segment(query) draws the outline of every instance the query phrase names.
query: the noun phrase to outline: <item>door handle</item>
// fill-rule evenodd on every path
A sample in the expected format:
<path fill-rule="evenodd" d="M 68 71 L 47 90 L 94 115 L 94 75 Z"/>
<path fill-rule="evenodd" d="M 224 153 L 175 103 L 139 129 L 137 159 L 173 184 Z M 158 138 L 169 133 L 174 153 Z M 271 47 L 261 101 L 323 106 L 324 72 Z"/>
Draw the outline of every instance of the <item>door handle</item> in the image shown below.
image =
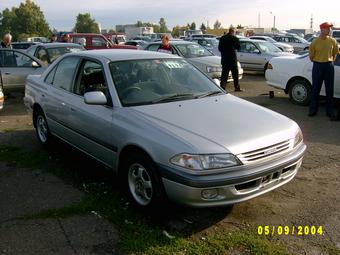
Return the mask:
<path fill-rule="evenodd" d="M 71 107 L 70 109 L 72 112 L 76 112 L 76 110 L 75 109 Z"/>
<path fill-rule="evenodd" d="M 12 73 L 8 72 L 3 73 L 6 75 L 10 75 Z"/>
<path fill-rule="evenodd" d="M 67 105 L 63 102 L 61 102 L 61 105 L 63 106 Z"/>

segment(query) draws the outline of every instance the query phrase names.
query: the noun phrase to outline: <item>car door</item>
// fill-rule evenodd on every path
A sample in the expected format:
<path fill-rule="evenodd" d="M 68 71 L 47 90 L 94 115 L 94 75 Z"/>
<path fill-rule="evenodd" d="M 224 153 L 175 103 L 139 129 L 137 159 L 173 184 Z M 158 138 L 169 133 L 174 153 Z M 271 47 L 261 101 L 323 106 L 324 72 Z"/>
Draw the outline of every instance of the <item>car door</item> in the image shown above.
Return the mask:
<path fill-rule="evenodd" d="M 240 41 L 240 48 L 237 53 L 238 59 L 243 69 L 252 70 L 263 70 L 262 66 L 260 63 L 261 53 L 260 51 L 254 43 L 250 41 Z"/>
<path fill-rule="evenodd" d="M 113 111 L 110 94 L 105 76 L 104 69 L 101 63 L 95 60 L 89 59 L 83 59 L 79 67 L 78 74 L 74 82 L 72 92 L 64 100 L 66 105 L 69 109 L 70 114 L 68 120 L 68 127 L 73 135 L 70 138 L 71 143 L 107 165 L 112 166 L 115 159 L 117 148 L 111 144 L 111 136 L 112 132 L 111 128 L 113 115 Z M 85 103 L 84 98 L 84 93 L 93 91 L 102 91 L 106 96 L 108 101 L 107 105 L 90 105 Z"/>
<path fill-rule="evenodd" d="M 0 65 L 4 90 L 5 92 L 14 91 L 23 91 L 24 89 L 25 82 L 27 75 L 35 73 L 36 69 L 40 66 L 34 59 L 27 55 L 19 51 L 15 50 L 4 49 L 0 51 Z"/>
<path fill-rule="evenodd" d="M 42 100 L 42 104 L 43 110 L 46 116 L 51 132 L 61 138 L 67 141 L 73 138 L 71 130 L 69 128 L 69 119 L 70 111 L 67 103 L 70 99 L 73 83 L 76 71 L 79 64 L 80 58 L 75 56 L 70 56 L 62 59 L 46 76 L 44 82 L 46 86 L 44 90 L 41 95 L 43 99 Z"/>

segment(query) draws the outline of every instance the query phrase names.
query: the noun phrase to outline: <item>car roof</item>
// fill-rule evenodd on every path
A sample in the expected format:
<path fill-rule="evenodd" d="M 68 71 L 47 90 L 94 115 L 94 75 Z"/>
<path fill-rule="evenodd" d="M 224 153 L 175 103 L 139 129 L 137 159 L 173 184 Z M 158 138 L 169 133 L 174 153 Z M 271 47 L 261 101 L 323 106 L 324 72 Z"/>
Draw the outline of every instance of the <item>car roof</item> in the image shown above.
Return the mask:
<path fill-rule="evenodd" d="M 170 44 L 176 45 L 185 44 L 196 44 L 196 43 L 189 41 L 179 39 L 181 40 L 179 40 L 173 39 L 175 40 L 170 40 Z M 162 42 L 160 41 L 155 41 L 153 42 L 149 43 L 151 44 L 159 44 Z"/>
<path fill-rule="evenodd" d="M 64 47 L 74 46 L 79 47 L 83 47 L 80 44 L 70 43 L 54 42 L 56 43 L 41 43 L 37 45 L 39 46 L 43 46 L 45 48 L 49 48 Z"/>
<path fill-rule="evenodd" d="M 124 49 L 99 49 L 101 50 L 80 51 L 82 52 L 72 53 L 68 55 L 74 55 L 86 57 L 97 57 L 111 61 L 132 60 L 153 59 L 159 59 L 164 58 L 162 59 L 171 58 L 181 58 L 179 57 L 171 54 L 167 54 L 151 51 L 138 50 Z"/>

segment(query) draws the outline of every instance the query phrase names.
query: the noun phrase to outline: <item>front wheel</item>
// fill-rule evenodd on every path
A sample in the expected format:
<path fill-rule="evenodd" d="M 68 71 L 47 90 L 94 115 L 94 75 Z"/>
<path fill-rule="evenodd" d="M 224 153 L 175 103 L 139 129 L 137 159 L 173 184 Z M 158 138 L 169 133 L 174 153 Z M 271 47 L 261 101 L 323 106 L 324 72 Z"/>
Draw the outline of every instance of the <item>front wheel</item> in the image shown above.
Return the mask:
<path fill-rule="evenodd" d="M 37 110 L 37 112 L 35 114 L 35 122 L 36 132 L 39 143 L 45 146 L 49 144 L 51 139 L 51 133 L 50 133 L 46 118 L 42 110 Z"/>
<path fill-rule="evenodd" d="M 130 198 L 135 205 L 140 208 L 144 209 L 148 209 L 157 207 L 162 200 L 164 192 L 162 186 L 161 180 L 158 176 L 155 166 L 151 159 L 145 156 L 140 153 L 135 153 L 129 156 L 124 165 L 124 169 L 127 183 L 127 188 Z"/>
<path fill-rule="evenodd" d="M 298 80 L 293 81 L 289 87 L 289 95 L 292 102 L 299 105 L 308 105 L 311 97 L 311 91 L 312 93 L 311 86 L 308 81 L 307 81 L 303 79 L 296 79 Z"/>

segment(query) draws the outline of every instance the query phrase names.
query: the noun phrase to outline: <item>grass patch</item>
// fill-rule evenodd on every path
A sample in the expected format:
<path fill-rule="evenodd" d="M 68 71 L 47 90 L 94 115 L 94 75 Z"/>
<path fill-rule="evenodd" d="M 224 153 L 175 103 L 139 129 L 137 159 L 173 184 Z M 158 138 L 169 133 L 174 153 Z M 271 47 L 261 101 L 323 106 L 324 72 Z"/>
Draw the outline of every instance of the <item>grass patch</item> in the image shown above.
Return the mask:
<path fill-rule="evenodd" d="M 328 254 L 331 255 L 339 255 L 340 253 L 340 249 L 333 244 L 334 243 L 326 242 L 328 243 L 322 242 L 324 243 L 319 244 L 319 247 Z"/>
<path fill-rule="evenodd" d="M 5 161 L 14 162 L 20 167 L 25 167 L 29 168 L 38 166 L 47 172 L 52 173 L 80 188 L 85 194 L 84 198 L 79 202 L 63 208 L 44 210 L 36 214 L 23 216 L 23 219 L 29 220 L 34 219 L 59 218 L 65 218 L 78 215 L 93 214 L 100 215 L 114 224 L 119 233 L 120 243 L 120 247 L 129 254 L 203 254 L 205 255 L 226 254 L 230 251 L 239 251 L 246 254 L 265 254 L 284 255 L 289 254 L 283 245 L 275 241 L 270 241 L 267 237 L 259 236 L 254 228 L 250 227 L 231 232 L 224 230 L 220 232 L 216 231 L 209 232 L 204 230 L 203 233 L 193 229 L 190 225 L 184 231 L 169 231 L 167 224 L 160 224 L 150 215 L 137 211 L 128 203 L 123 194 L 112 188 L 112 184 L 108 181 L 98 181 L 98 177 L 92 177 L 92 174 L 98 171 L 97 175 L 102 175 L 103 173 L 99 171 L 100 165 L 93 165 L 84 158 L 77 158 L 79 154 L 74 154 L 70 151 L 59 154 L 64 160 L 58 160 L 58 154 L 53 156 L 53 161 L 46 151 L 24 151 L 17 147 L 0 145 L 0 161 Z M 171 239 L 164 235 L 163 230 L 166 230 L 175 238 Z M 162 219 L 164 214 L 161 214 L 156 216 Z M 199 235 L 203 235 L 205 239 L 201 239 Z M 89 174 L 88 178 L 85 173 Z"/>
<path fill-rule="evenodd" d="M 12 128 L 8 128 L 1 130 L 5 133 L 10 133 L 15 131 L 18 129 Z"/>

